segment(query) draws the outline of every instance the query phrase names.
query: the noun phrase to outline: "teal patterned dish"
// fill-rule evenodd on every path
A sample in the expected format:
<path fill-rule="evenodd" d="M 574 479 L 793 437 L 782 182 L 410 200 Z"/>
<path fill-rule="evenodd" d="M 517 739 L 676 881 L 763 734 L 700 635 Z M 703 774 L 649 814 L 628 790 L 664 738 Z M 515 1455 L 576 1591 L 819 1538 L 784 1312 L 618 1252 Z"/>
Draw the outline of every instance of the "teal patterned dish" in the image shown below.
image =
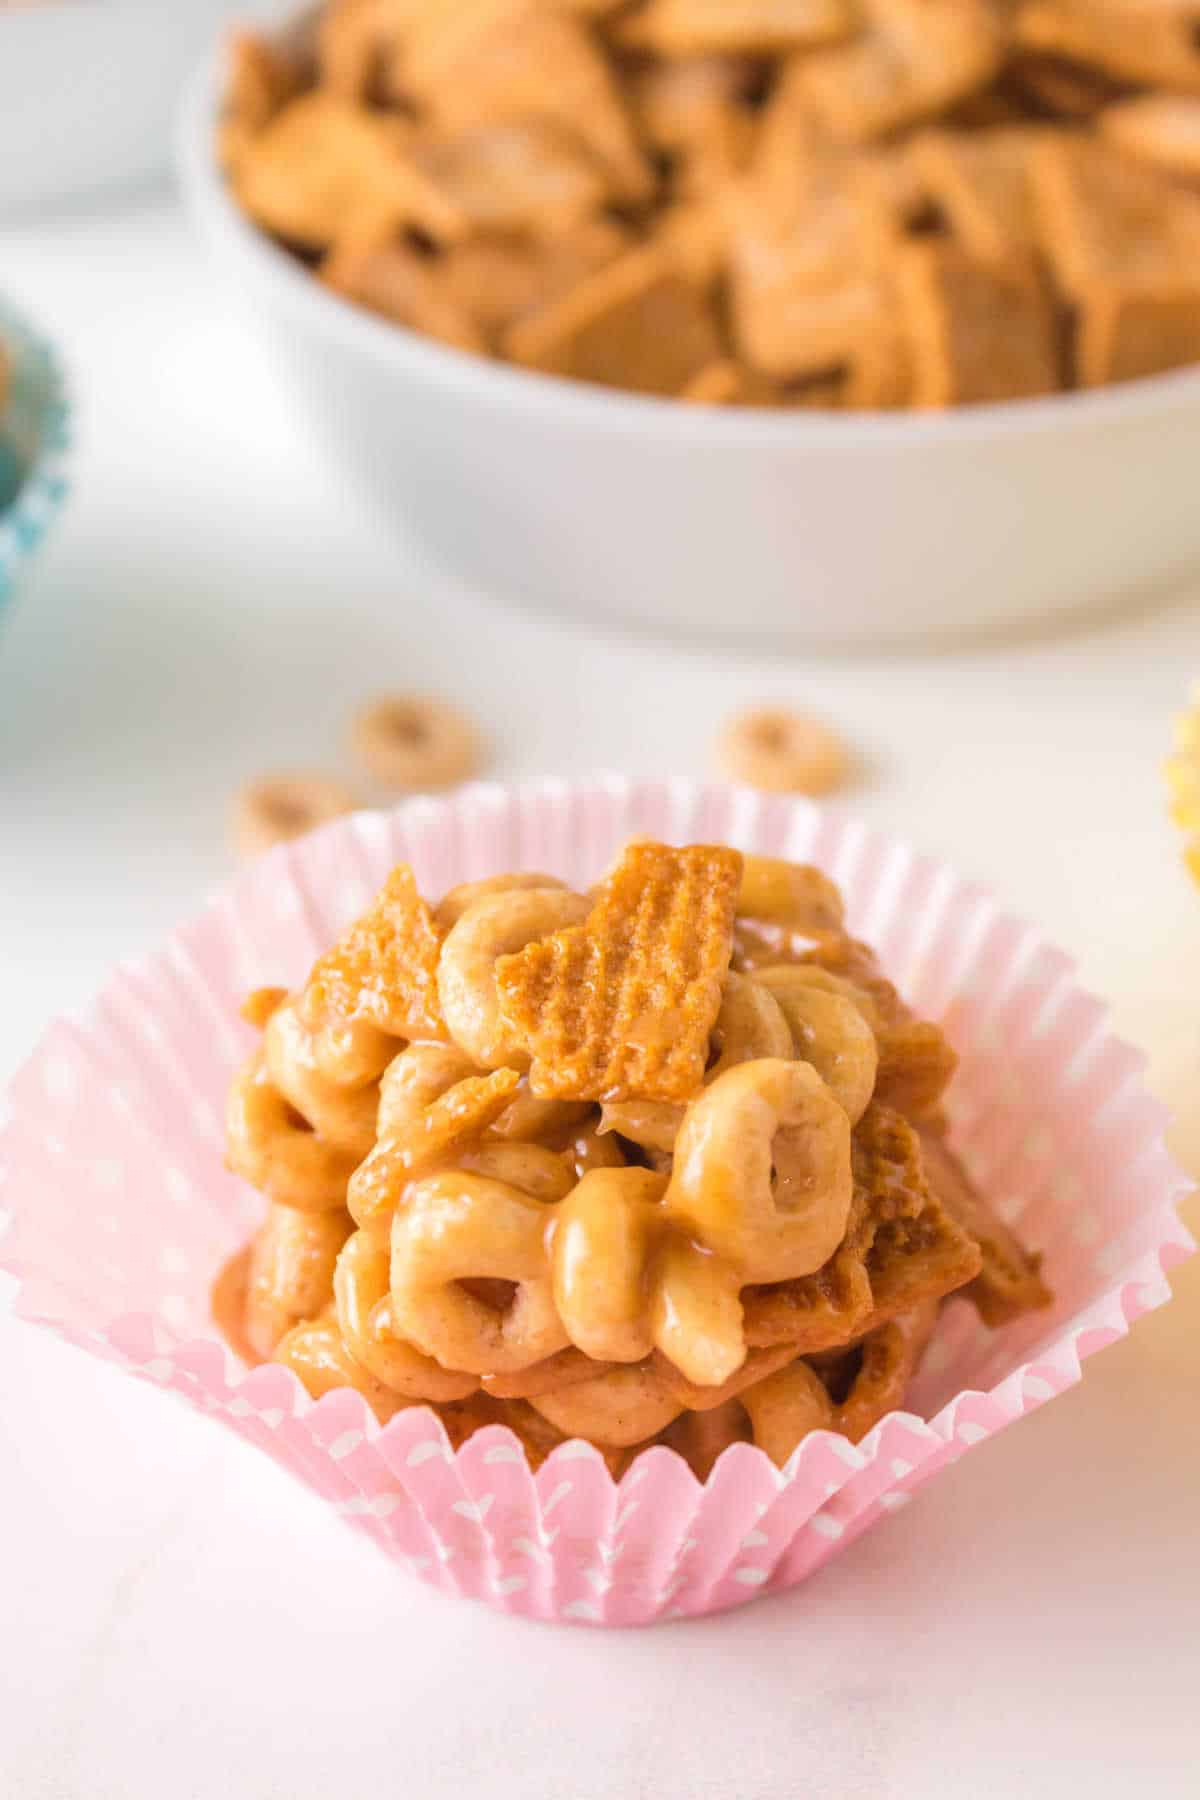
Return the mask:
<path fill-rule="evenodd" d="M 0 295 L 0 340 L 13 365 L 7 405 L 0 417 L 0 614 L 13 592 L 22 570 L 36 551 L 68 492 L 67 465 L 70 447 L 70 410 L 63 373 L 56 351 L 4 297 Z"/>

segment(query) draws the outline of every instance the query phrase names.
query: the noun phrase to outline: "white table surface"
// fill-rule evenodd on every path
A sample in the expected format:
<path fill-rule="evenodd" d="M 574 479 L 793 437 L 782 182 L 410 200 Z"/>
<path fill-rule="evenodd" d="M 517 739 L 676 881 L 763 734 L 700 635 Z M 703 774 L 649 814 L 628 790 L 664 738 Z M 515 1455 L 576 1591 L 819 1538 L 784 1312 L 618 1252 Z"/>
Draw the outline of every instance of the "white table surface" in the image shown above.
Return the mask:
<path fill-rule="evenodd" d="M 798 1591 L 714 1621 L 637 1634 L 594 1634 L 516 1623 L 439 1598 L 395 1570 L 266 1461 L 176 1403 L 7 1318 L 0 1320 L 0 1792 L 17 1800 L 303 1800 L 331 1794 L 591 1800 L 1103 1795 L 1194 1795 L 1200 1785 L 1200 1443 L 1195 1402 L 1200 1273 L 1186 1267 L 1173 1305 L 1088 1366 L 1084 1385 L 968 1458 Z M 275 765 L 338 764 L 347 715 L 379 686 L 450 693 L 487 724 L 497 774 L 702 771 L 716 722 L 736 704 L 772 696 L 826 712 L 865 755 L 857 806 L 987 881 L 1079 956 L 1087 983 L 1112 1001 L 1119 1031 L 1149 1050 L 1151 1086 L 1180 1112 L 1176 1151 L 1200 1169 L 1200 897 L 1187 887 L 1165 816 L 1159 768 L 1169 717 L 1200 664 L 1200 586 L 1152 610 L 1039 644 L 890 661 L 757 658 L 594 636 L 511 613 L 448 584 L 384 534 L 289 410 L 174 209 L 162 198 L 99 215 L 0 231 L 0 285 L 34 309 L 70 352 L 81 410 L 77 494 L 0 642 L 0 1078 L 14 1070 L 47 1020 L 96 986 L 107 964 L 160 935 L 226 871 L 226 799 L 242 777 Z"/>

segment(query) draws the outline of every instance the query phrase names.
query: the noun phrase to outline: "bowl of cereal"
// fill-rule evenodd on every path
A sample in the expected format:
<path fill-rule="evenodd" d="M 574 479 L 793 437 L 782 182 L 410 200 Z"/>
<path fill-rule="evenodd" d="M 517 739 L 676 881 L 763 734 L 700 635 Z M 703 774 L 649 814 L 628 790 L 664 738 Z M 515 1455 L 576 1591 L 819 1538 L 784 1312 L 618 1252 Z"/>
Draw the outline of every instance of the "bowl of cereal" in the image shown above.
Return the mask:
<path fill-rule="evenodd" d="M 259 859 L 157 952 L 117 972 L 87 1015 L 58 1022 L 14 1081 L 0 1167 L 0 1201 L 12 1220 L 0 1261 L 18 1279 L 18 1313 L 186 1399 L 286 1466 L 400 1566 L 445 1590 L 537 1619 L 623 1626 L 716 1612 L 794 1586 L 964 1453 L 1079 1380 L 1082 1363 L 1170 1295 L 1164 1272 L 1191 1248 L 1175 1207 L 1187 1184 L 1163 1145 L 1164 1118 L 1064 956 L 943 865 L 813 804 L 694 783 L 609 780 L 478 788 L 339 821 Z"/>
<path fill-rule="evenodd" d="M 16 587 L 20 573 L 38 547 L 67 494 L 66 462 L 69 449 L 69 408 L 63 373 L 54 349 L 17 309 L 0 296 L 0 612 Z"/>
<path fill-rule="evenodd" d="M 1150 31 L 1135 0 L 993 7 L 984 0 L 873 0 L 864 8 L 770 0 L 730 9 L 697 0 L 567 9 L 551 0 L 480 0 L 449 8 L 330 4 L 273 37 L 243 36 L 190 93 L 182 130 L 182 174 L 203 237 L 251 304 L 294 389 L 348 466 L 438 557 L 481 587 L 555 610 L 730 637 L 873 644 L 1043 624 L 1149 591 L 1200 560 L 1191 470 L 1200 418 L 1200 197 L 1195 188 L 1200 76 L 1192 6 L 1167 4 Z"/>

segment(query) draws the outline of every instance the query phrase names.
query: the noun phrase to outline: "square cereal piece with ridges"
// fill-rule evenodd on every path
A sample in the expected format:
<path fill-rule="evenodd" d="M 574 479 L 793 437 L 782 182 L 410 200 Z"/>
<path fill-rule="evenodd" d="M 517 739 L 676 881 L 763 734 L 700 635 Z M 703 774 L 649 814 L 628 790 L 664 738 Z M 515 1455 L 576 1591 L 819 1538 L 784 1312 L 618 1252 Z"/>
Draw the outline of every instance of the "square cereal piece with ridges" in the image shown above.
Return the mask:
<path fill-rule="evenodd" d="M 853 362 L 860 345 L 883 325 L 889 302 L 881 275 L 881 250 L 843 159 L 819 152 L 794 164 L 785 187 L 776 179 L 747 188 L 730 208 L 730 317 L 738 354 L 763 373 L 782 380 L 843 369 Z"/>
<path fill-rule="evenodd" d="M 932 1191 L 926 1204 L 914 1218 L 898 1218 L 880 1226 L 865 1263 L 874 1301 L 864 1329 L 875 1330 L 879 1325 L 918 1306 L 967 1288 L 981 1274 L 982 1258 L 978 1243 Z"/>
<path fill-rule="evenodd" d="M 654 175 L 639 143 L 623 96 L 607 61 L 582 20 L 561 8 L 516 3 L 512 0 L 453 0 L 414 29 L 397 62 L 395 81 L 416 100 L 434 125 L 448 130 L 518 121 L 547 120 L 564 128 L 602 164 L 620 200 L 640 204 L 654 192 Z"/>
<path fill-rule="evenodd" d="M 618 22 L 613 34 L 624 47 L 675 57 L 738 51 L 756 55 L 775 55 L 846 37 L 857 24 L 857 9 L 852 0 L 649 0 L 649 4 Z"/>
<path fill-rule="evenodd" d="M 543 372 L 625 389 L 665 396 L 678 395 L 700 371 L 722 357 L 724 349 L 711 302 L 701 286 L 685 277 L 668 250 L 656 244 L 635 249 L 586 278 L 560 299 L 530 313 L 506 334 L 502 348 L 513 361 Z"/>
<path fill-rule="evenodd" d="M 349 1208 L 360 1227 L 387 1217 L 394 1211 L 405 1185 L 419 1173 L 437 1163 L 452 1160 L 454 1153 L 474 1143 L 481 1133 L 494 1124 L 512 1101 L 521 1078 L 515 1070 L 501 1069 L 485 1075 L 467 1077 L 429 1103 L 399 1129 L 381 1139 L 350 1180 L 348 1195 Z"/>
<path fill-rule="evenodd" d="M 803 72 L 802 83 L 822 124 L 839 141 L 863 144 L 938 112 L 987 84 L 1000 66 L 1004 41 L 997 17 L 986 0 L 866 0 L 867 30 L 848 44 L 815 54 Z"/>
<path fill-rule="evenodd" d="M 953 1221 L 980 1249 L 981 1267 L 964 1291 L 988 1326 L 996 1328 L 1028 1312 L 1048 1306 L 1054 1297 L 1040 1275 L 1042 1257 L 1027 1250 L 974 1186 L 962 1164 L 941 1136 L 930 1133 L 923 1137 L 923 1154 L 930 1187 Z"/>
<path fill-rule="evenodd" d="M 1026 49 L 1072 59 L 1118 79 L 1144 85 L 1158 85 L 1181 92 L 1200 93 L 1200 5 L 1191 0 L 1071 0 L 1028 0 L 1018 8 L 1013 27 L 1017 44 Z"/>
<path fill-rule="evenodd" d="M 1174 184 L 1167 176 L 1098 140 L 1078 135 L 1051 134 L 1032 152 L 1031 172 L 1041 245 L 1059 285 L 1073 298 L 1085 299 L 1092 288 L 1105 285 L 1162 292 L 1193 288 L 1200 265 L 1200 195 Z"/>
<path fill-rule="evenodd" d="M 610 184 L 600 164 L 575 137 L 553 121 L 533 120 L 481 124 L 455 133 L 428 133 L 414 144 L 411 154 L 415 165 L 461 209 L 475 232 L 502 235 L 555 235 L 598 211 L 610 196 Z"/>
<path fill-rule="evenodd" d="M 617 222 L 596 217 L 538 242 L 527 239 L 478 239 L 451 248 L 438 264 L 444 292 L 489 340 L 537 308 L 556 301 L 599 268 L 618 257 L 627 246 L 627 236 Z"/>
<path fill-rule="evenodd" d="M 702 1081 L 732 949 L 733 917 L 743 861 L 738 852 L 722 847 L 694 846 L 680 850 L 652 842 L 632 844 L 599 890 L 597 902 L 585 923 L 533 944 L 495 965 L 502 1010 L 533 1058 L 530 1088 L 539 1097 L 607 1101 L 630 1098 L 683 1102 Z"/>
<path fill-rule="evenodd" d="M 924 1302 L 908 1313 L 898 1315 L 869 1333 L 850 1355 L 853 1372 L 847 1394 L 836 1409 L 833 1427 L 856 1444 L 888 1413 L 903 1407 L 910 1383 L 937 1323 L 937 1302 Z"/>
<path fill-rule="evenodd" d="M 488 345 L 484 333 L 459 298 L 449 280 L 447 259 L 432 260 L 419 252 L 400 235 L 385 228 L 382 232 L 355 231 L 339 241 L 323 260 L 319 272 L 322 283 L 346 299 L 396 323 L 465 352 L 487 354 Z"/>
<path fill-rule="evenodd" d="M 789 1345 L 798 1353 L 817 1352 L 846 1344 L 856 1333 L 871 1311 L 871 1288 L 860 1252 L 843 1246 L 821 1269 L 806 1277 L 743 1289 L 742 1296 L 746 1342 L 751 1347 Z"/>
<path fill-rule="evenodd" d="M 1099 286 L 1079 297 L 1075 351 L 1076 377 L 1080 387 L 1098 387 L 1163 373 L 1200 363 L 1200 264 L 1191 285 L 1155 293 L 1152 289 Z"/>
<path fill-rule="evenodd" d="M 231 180 L 241 205 L 259 225 L 287 242 L 309 250 L 323 250 L 339 238 L 357 218 L 390 219 L 394 225 L 417 228 L 437 243 L 459 239 L 469 228 L 464 212 L 408 158 L 413 126 L 398 115 L 377 114 L 322 92 L 309 92 L 292 100 L 239 152 Z"/>
<path fill-rule="evenodd" d="M 897 257 L 896 274 L 903 320 L 911 357 L 914 406 L 927 409 L 1002 401 L 1051 393 L 1061 386 L 1055 309 L 1036 271 L 1022 258 L 1006 264 L 973 258 L 952 244 L 931 243 L 912 246 Z"/>
<path fill-rule="evenodd" d="M 931 131 L 920 136 L 911 151 L 929 200 L 949 227 L 950 235 L 970 254 L 986 260 L 1005 261 L 1031 254 L 1037 241 L 1031 177 L 1031 154 L 1045 133 L 1037 127 L 1025 125 L 999 127 L 974 133 Z"/>
<path fill-rule="evenodd" d="M 401 1038 L 447 1040 L 438 1002 L 436 974 L 443 935 L 418 891 L 412 870 L 402 863 L 392 873 L 371 907 L 313 967 L 303 1000 L 306 1017 L 314 1023 L 361 1019 Z"/>

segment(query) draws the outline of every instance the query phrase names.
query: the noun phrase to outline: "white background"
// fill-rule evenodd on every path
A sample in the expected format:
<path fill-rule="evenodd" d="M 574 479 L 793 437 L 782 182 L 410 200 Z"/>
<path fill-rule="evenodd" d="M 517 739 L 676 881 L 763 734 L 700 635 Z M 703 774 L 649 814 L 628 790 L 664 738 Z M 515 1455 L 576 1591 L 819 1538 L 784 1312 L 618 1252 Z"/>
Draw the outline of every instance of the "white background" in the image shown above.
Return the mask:
<path fill-rule="evenodd" d="M 1176 1304 L 1089 1365 L 1083 1386 L 969 1457 L 799 1591 L 718 1620 L 637 1634 L 573 1632 L 507 1621 L 431 1594 L 398 1572 L 263 1459 L 179 1405 L 0 1317 L 0 1794 L 19 1800 L 303 1800 L 333 1794 L 622 1800 L 766 1800 L 960 1796 L 1195 1795 L 1200 1784 L 1200 1438 L 1196 1392 L 1200 1275 L 1185 1268 Z M 340 766 L 348 717 L 379 687 L 451 694 L 487 727 L 495 774 L 704 771 L 716 723 L 737 704 L 773 697 L 828 714 L 862 755 L 855 806 L 989 883 L 1079 957 L 1086 982 L 1113 1002 L 1118 1030 L 1149 1050 L 1151 1086 L 1181 1112 L 1174 1147 L 1200 1169 L 1200 896 L 1187 886 L 1166 819 L 1160 769 L 1170 718 L 1200 667 L 1200 590 L 1053 641 L 886 662 L 764 658 L 591 635 L 509 612 L 427 570 L 366 512 L 287 406 L 172 206 L 154 201 L 0 233 L 0 283 L 61 339 L 72 361 L 81 417 L 76 496 L 0 642 L 0 1078 L 14 1070 L 48 1019 L 95 988 L 107 966 L 184 917 L 227 869 L 226 804 L 241 779 L 277 765 Z"/>

